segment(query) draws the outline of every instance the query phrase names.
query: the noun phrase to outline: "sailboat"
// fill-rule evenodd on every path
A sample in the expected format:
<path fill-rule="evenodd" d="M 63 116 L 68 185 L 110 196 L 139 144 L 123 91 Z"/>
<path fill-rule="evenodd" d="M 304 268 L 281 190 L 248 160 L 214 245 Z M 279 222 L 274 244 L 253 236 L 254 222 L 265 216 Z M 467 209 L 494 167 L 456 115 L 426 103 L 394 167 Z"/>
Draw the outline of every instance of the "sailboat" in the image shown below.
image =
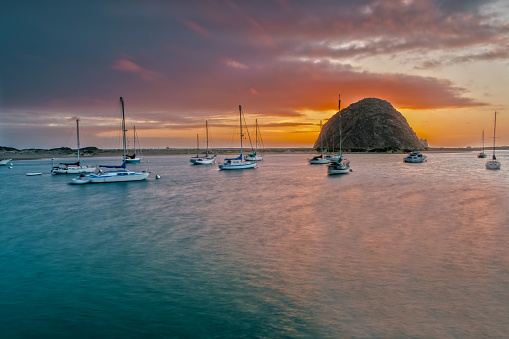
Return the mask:
<path fill-rule="evenodd" d="M 495 152 L 495 146 L 496 122 L 496 111 L 495 113 L 494 126 L 493 147 L 493 151 L 492 160 L 487 161 L 485 165 L 486 167 L 486 169 L 494 170 L 498 170 L 502 167 L 501 166 L 500 162 L 496 159 Z"/>
<path fill-rule="evenodd" d="M 139 163 L 141 160 L 141 150 L 139 146 L 139 140 L 138 143 L 138 153 L 136 150 L 136 145 L 137 147 L 136 140 L 136 130 L 134 125 L 133 127 L 133 131 L 134 139 L 133 137 L 134 148 L 133 146 L 134 154 L 132 155 L 127 155 L 126 153 L 124 160 L 127 163 Z M 140 156 L 137 155 L 139 154 Z"/>
<path fill-rule="evenodd" d="M 52 164 L 52 168 L 51 173 L 54 174 L 79 174 L 84 172 L 87 173 L 91 173 L 97 170 L 97 166 L 89 166 L 81 165 L 80 158 L 80 151 L 79 128 L 79 119 L 76 119 L 77 139 L 77 162 L 69 163 L 60 163 L 57 165 Z"/>
<path fill-rule="evenodd" d="M 484 131 L 483 129 L 482 136 L 483 145 L 482 148 L 482 152 L 478 153 L 477 157 L 480 158 L 485 158 L 488 156 L 485 154 L 484 147 Z"/>
<path fill-rule="evenodd" d="M 79 184 L 98 183 L 121 182 L 136 181 L 145 180 L 149 176 L 149 172 L 144 171 L 142 172 L 136 172 L 127 170 L 125 159 L 120 166 L 110 166 L 100 165 L 99 167 L 107 168 L 112 170 L 103 171 L 99 169 L 94 172 L 95 173 L 87 174 L 83 173 L 79 176 L 71 181 L 70 184 Z M 124 102 L 121 96 L 120 100 L 122 108 L 122 121 L 123 143 L 123 159 L 126 158 L 126 144 Z"/>
<path fill-rule="evenodd" d="M 255 125 L 255 135 L 256 133 L 255 142 L 255 148 L 252 153 L 245 156 L 244 159 L 248 161 L 259 161 L 263 160 L 263 156 L 257 154 L 258 144 L 258 137 L 260 134 L 260 138 L 261 140 L 261 135 L 259 132 L 258 124 L 256 118 Z"/>
<path fill-rule="evenodd" d="M 342 155 L 340 149 L 340 153 L 336 154 L 329 154 L 325 156 L 325 160 L 326 159 L 330 161 L 333 161 L 338 162 L 336 161 L 341 161 Z M 339 94 L 338 101 L 338 112 L 341 112 L 341 103 L 340 96 Z M 335 149 L 334 144 L 334 139 L 333 137 L 332 146 L 332 151 L 334 152 Z M 341 125 L 340 128 L 340 132 L 339 130 L 340 136 L 340 140 L 341 138 Z M 340 147 L 341 149 L 341 146 Z"/>
<path fill-rule="evenodd" d="M 244 169 L 255 168 L 257 163 L 252 161 L 245 161 L 243 158 L 243 146 L 242 139 L 243 141 L 242 124 L 242 110 L 241 105 L 239 105 L 240 127 L 240 156 L 236 158 L 228 158 L 224 159 L 224 163 L 219 165 L 218 166 L 220 170 L 233 170 Z"/>
<path fill-rule="evenodd" d="M 320 121 L 320 150 L 321 154 L 318 156 L 316 156 L 311 159 L 309 159 L 309 163 L 312 164 L 326 164 L 330 162 L 330 159 L 324 157 L 323 150 L 323 140 L 322 125 L 322 121 Z"/>
<path fill-rule="evenodd" d="M 328 166 L 328 175 L 348 174 L 351 170 L 350 169 L 350 161 L 345 158 L 343 158 L 342 147 L 341 123 L 341 113 L 342 112 L 338 111 L 339 137 L 339 154 L 336 155 L 337 160 L 331 161 Z M 340 104 L 339 107 L 340 109 Z"/>
<path fill-rule="evenodd" d="M 206 151 L 205 156 L 200 156 L 199 153 L 199 137 L 197 133 L 197 152 L 195 157 L 190 157 L 190 162 L 195 165 L 199 165 L 212 164 L 214 161 L 217 155 L 216 154 L 212 155 L 209 155 L 209 151 L 208 150 L 209 146 L 208 127 L 208 123 L 206 120 Z"/>

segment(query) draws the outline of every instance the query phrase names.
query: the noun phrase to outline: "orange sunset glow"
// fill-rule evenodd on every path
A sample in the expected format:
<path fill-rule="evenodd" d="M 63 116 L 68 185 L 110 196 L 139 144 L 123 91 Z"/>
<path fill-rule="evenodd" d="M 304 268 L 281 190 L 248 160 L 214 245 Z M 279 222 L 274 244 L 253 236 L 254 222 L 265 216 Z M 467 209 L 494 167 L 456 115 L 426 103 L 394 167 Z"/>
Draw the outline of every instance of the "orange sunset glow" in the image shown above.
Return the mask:
<path fill-rule="evenodd" d="M 116 130 L 120 119 L 119 96 L 125 99 L 127 126 L 135 125 L 143 148 L 195 148 L 197 134 L 205 138 L 205 121 L 209 122 L 213 147 L 230 147 L 236 143 L 230 138 L 237 123 L 238 105 L 242 105 L 247 123 L 252 128 L 257 118 L 265 147 L 312 147 L 318 135 L 320 120 L 327 121 L 337 110 L 337 96 L 341 93 L 342 109 L 364 98 L 374 97 L 389 101 L 404 116 L 420 138 L 427 138 L 431 147 L 453 147 L 480 146 L 482 130 L 490 137 L 494 111 L 498 111 L 498 145 L 509 145 L 509 64 L 509 5 L 504 1 L 447 1 L 407 0 L 326 1 L 316 2 L 299 1 L 215 2 L 203 0 L 186 3 L 162 2 L 138 3 L 129 1 L 119 8 L 108 3 L 88 4 L 35 4 L 28 9 L 14 2 L 1 14 L 6 38 L 0 64 L 0 145 L 20 148 L 73 146 L 72 132 L 75 117 L 80 117 L 83 139 L 86 145 L 108 148 L 120 148 L 111 133 Z"/>

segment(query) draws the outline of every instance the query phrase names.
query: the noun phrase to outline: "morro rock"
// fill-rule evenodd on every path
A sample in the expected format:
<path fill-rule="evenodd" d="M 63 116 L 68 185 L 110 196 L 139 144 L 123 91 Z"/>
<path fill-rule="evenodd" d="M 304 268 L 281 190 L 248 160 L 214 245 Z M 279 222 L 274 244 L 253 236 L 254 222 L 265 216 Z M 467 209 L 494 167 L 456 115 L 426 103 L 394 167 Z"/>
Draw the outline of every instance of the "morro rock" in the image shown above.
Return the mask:
<path fill-rule="evenodd" d="M 355 103 L 340 111 L 341 115 L 341 130 L 344 150 L 351 150 L 356 149 L 371 150 L 375 149 L 386 150 L 399 150 L 420 149 L 428 147 L 426 140 L 419 139 L 402 114 L 395 109 L 390 103 L 384 100 L 376 98 L 366 98 Z M 339 148 L 339 117 L 337 112 L 323 127 L 321 133 L 323 136 L 323 145 L 324 149 Z M 320 148 L 320 135 L 314 145 L 314 148 Z"/>

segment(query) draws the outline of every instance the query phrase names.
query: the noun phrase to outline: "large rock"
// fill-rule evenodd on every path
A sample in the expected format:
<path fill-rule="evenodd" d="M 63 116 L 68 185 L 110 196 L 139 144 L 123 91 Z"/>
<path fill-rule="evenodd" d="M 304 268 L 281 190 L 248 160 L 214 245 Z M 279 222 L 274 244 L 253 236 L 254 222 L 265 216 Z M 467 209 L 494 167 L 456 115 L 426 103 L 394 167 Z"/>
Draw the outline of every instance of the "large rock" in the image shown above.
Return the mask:
<path fill-rule="evenodd" d="M 390 149 L 395 150 L 422 149 L 428 146 L 426 140 L 419 139 L 408 123 L 403 115 L 399 112 L 387 101 L 375 98 L 366 98 L 349 106 L 341 111 L 341 123 L 342 129 L 343 149 Z M 324 149 L 335 147 L 337 149 L 339 146 L 339 116 L 337 112 L 323 127 L 321 133 L 323 136 L 323 145 Z M 314 148 L 320 148 L 320 135 L 314 145 Z"/>

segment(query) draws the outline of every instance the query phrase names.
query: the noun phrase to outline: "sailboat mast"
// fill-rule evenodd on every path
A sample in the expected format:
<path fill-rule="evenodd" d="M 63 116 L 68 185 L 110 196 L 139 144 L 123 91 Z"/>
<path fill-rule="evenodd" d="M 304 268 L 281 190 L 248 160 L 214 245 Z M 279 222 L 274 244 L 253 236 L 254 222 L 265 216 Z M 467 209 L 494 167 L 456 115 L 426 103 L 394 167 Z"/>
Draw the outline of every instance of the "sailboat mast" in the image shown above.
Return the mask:
<path fill-rule="evenodd" d="M 123 140 L 123 161 L 125 161 L 126 157 L 126 136 L 125 131 L 126 133 L 125 124 L 125 119 L 124 106 L 124 102 L 122 97 L 120 97 L 120 100 L 122 108 L 122 122 Z"/>
<path fill-rule="evenodd" d="M 242 141 L 243 136 L 242 129 L 242 112 L 241 105 L 239 105 L 239 111 L 240 127 L 240 142 L 241 146 L 240 151 L 241 157 L 242 155 L 242 150 L 243 146 Z"/>
<path fill-rule="evenodd" d="M 134 146 L 133 148 L 135 156 L 136 154 L 136 133 L 135 126 L 133 126 L 133 137 Z"/>
<path fill-rule="evenodd" d="M 482 132 L 482 138 L 483 144 L 482 153 L 484 153 L 484 129 Z"/>
<path fill-rule="evenodd" d="M 342 143 L 341 126 L 341 104 L 340 93 L 338 96 L 338 105 L 339 129 L 339 142 L 340 156 L 342 156 Z"/>
<path fill-rule="evenodd" d="M 496 160 L 495 153 L 495 148 L 496 132 L 496 111 L 495 111 L 494 128 L 494 135 L 493 150 L 493 154 L 492 159 L 495 160 Z"/>
<path fill-rule="evenodd" d="M 199 134 L 197 134 L 197 154 L 196 156 L 198 159 L 199 155 Z"/>
<path fill-rule="evenodd" d="M 255 139 L 255 154 L 257 153 L 258 137 L 258 129 L 257 118 L 255 121 L 255 135 L 256 133 L 255 137 L 256 141 Z"/>
<path fill-rule="evenodd" d="M 77 117 L 76 121 L 77 131 L 77 150 L 78 166 L 80 163 L 80 149 L 79 132 L 79 120 Z"/>
<path fill-rule="evenodd" d="M 208 123 L 206 120 L 206 157 L 208 157 L 208 149 L 209 145 L 208 144 Z"/>
<path fill-rule="evenodd" d="M 320 120 L 320 148 L 321 154 L 323 157 L 323 142 L 322 127 L 322 120 Z"/>

